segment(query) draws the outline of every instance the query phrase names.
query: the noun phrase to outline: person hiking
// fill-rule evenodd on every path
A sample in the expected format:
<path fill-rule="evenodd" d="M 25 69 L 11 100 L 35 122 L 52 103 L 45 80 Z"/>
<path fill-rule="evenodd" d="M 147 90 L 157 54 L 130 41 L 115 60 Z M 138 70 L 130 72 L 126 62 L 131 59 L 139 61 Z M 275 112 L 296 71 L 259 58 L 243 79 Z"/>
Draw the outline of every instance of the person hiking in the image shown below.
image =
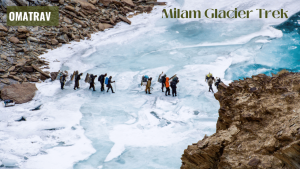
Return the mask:
<path fill-rule="evenodd" d="M 162 84 L 162 87 L 161 88 L 163 93 L 164 91 L 166 76 L 167 75 L 163 73 L 163 72 L 159 75 L 158 80 L 158 82 Z"/>
<path fill-rule="evenodd" d="M 108 87 L 107 92 L 108 92 L 110 88 L 113 94 L 114 93 L 115 93 L 113 90 L 111 83 L 114 83 L 116 81 L 111 81 L 112 77 L 111 75 L 108 80 L 107 87 Z"/>
<path fill-rule="evenodd" d="M 94 81 L 97 76 L 98 75 L 95 75 L 91 74 L 90 77 L 90 81 L 89 79 L 90 85 L 89 89 L 93 88 L 93 91 L 96 91 L 95 88 L 94 84 L 95 85 Z"/>
<path fill-rule="evenodd" d="M 178 83 L 179 83 L 178 77 L 176 78 L 174 78 L 171 83 L 172 93 L 173 98 L 175 93 L 175 96 L 177 96 L 177 90 L 176 92 L 177 84 Z"/>
<path fill-rule="evenodd" d="M 99 83 L 100 81 L 101 87 L 101 91 L 102 91 L 106 90 L 104 88 L 104 84 L 105 78 L 107 75 L 107 73 L 103 74 L 101 74 L 98 79 Z"/>
<path fill-rule="evenodd" d="M 66 75 L 64 74 L 63 74 L 60 80 L 61 86 L 62 91 L 64 88 L 65 83 L 66 79 Z"/>
<path fill-rule="evenodd" d="M 169 89 L 170 85 L 169 82 L 169 77 L 166 77 L 165 85 L 166 89 L 165 95 L 167 96 L 167 92 L 168 94 L 169 96 L 170 94 L 170 87 Z"/>
<path fill-rule="evenodd" d="M 150 77 L 147 82 L 145 91 L 147 95 L 147 90 L 149 95 L 150 93 L 151 95 L 150 91 L 151 83 L 152 77 Z"/>
<path fill-rule="evenodd" d="M 205 81 L 207 81 L 209 88 L 209 92 L 212 91 L 214 93 L 212 86 L 212 85 L 215 80 L 212 74 L 210 73 L 206 75 Z"/>
<path fill-rule="evenodd" d="M 216 77 L 217 81 L 216 79 L 215 85 L 217 88 L 218 89 L 219 84 L 222 82 L 220 78 Z"/>
<path fill-rule="evenodd" d="M 82 73 L 81 73 L 77 75 L 75 79 L 74 91 L 75 90 L 77 89 L 75 88 L 79 89 L 79 81 L 81 78 L 80 77 L 84 74 Z"/>

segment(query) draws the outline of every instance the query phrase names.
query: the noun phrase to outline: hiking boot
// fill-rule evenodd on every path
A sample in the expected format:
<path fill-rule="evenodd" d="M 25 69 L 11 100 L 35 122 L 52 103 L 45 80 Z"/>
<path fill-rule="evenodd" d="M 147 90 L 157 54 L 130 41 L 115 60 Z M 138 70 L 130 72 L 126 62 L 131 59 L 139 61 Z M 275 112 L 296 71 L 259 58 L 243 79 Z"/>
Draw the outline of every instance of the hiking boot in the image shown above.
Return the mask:
<path fill-rule="evenodd" d="M 147 94 L 147 90 L 145 93 Z"/>
<path fill-rule="evenodd" d="M 111 92 L 114 93 L 116 92 Z"/>
<path fill-rule="evenodd" d="M 151 93 L 149 92 L 149 94 L 153 94 Z"/>
<path fill-rule="evenodd" d="M 168 95 L 170 95 L 169 93 Z"/>

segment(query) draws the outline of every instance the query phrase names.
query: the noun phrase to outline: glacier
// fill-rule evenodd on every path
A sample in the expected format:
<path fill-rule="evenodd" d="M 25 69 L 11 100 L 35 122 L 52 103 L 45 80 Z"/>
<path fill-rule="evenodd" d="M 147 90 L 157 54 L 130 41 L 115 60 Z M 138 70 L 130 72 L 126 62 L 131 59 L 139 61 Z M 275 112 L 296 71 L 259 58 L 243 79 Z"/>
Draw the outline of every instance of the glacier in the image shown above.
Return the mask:
<path fill-rule="evenodd" d="M 284 69 L 292 71 L 299 71 L 299 17 L 295 16 L 288 20 L 280 19 L 262 19 L 252 18 L 247 20 L 213 19 L 161 19 L 162 8 L 201 9 L 214 8 L 223 9 L 236 7 L 242 9 L 270 8 L 275 9 L 288 9 L 290 16 L 297 12 L 300 2 L 295 0 L 277 1 L 246 0 L 242 2 L 237 0 L 216 2 L 201 0 L 197 1 L 191 0 L 167 0 L 168 6 L 158 6 L 149 14 L 138 15 L 130 19 L 133 25 L 119 23 L 115 28 L 101 32 L 92 35 L 92 39 L 72 43 L 43 55 L 50 63 L 50 71 L 66 70 L 70 73 L 76 70 L 85 73 L 101 74 L 107 73 L 117 82 L 113 86 L 117 93 L 105 92 L 100 92 L 100 84 L 96 82 L 96 92 L 87 89 L 89 85 L 80 80 L 81 89 L 73 91 L 73 83 L 62 91 L 58 81 L 52 82 L 48 80 L 43 83 L 37 83 L 38 92 L 31 102 L 13 107 L 7 108 L 0 107 L 0 166 L 30 169 L 39 168 L 48 169 L 107 169 L 111 168 L 134 169 L 169 169 L 180 168 L 181 162 L 180 158 L 187 145 L 195 143 L 206 135 L 210 135 L 215 132 L 219 106 L 212 93 L 208 92 L 208 87 L 204 80 L 205 75 L 210 71 L 216 77 L 220 77 L 224 83 L 262 73 L 270 75 Z M 178 90 L 178 97 L 166 97 L 160 90 L 161 85 L 157 81 L 158 76 L 163 70 L 169 78 L 175 74 L 179 77 Z M 139 86 L 141 77 L 146 74 L 153 78 L 151 95 L 146 95 L 143 87 Z M 38 111 L 29 111 L 34 107 L 43 103 L 42 109 Z M 23 122 L 15 122 L 23 116 L 27 119 Z M 61 62 L 52 62 L 57 59 Z"/>

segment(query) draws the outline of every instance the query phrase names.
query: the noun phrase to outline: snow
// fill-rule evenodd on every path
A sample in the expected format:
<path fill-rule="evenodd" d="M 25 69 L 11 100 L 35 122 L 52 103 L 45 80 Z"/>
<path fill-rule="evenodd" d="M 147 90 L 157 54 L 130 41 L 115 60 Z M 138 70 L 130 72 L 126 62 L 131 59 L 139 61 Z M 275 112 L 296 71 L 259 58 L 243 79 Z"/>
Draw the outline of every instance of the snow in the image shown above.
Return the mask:
<path fill-rule="evenodd" d="M 50 62 L 50 72 L 61 70 L 66 70 L 70 73 L 76 70 L 84 73 L 83 80 L 86 73 L 100 74 L 107 73 L 116 81 L 114 88 L 116 93 L 99 92 L 100 84 L 96 83 L 96 93 L 88 89 L 89 85 L 80 80 L 80 90 L 73 91 L 73 85 L 65 86 L 65 90 L 61 90 L 59 82 L 47 80 L 43 83 L 36 83 L 38 90 L 34 99 L 30 102 L 12 107 L 6 108 L 0 106 L 0 165 L 9 166 L 15 166 L 26 169 L 55 169 L 124 168 L 179 168 L 181 164 L 180 157 L 187 145 L 194 143 L 203 138 L 205 134 L 210 135 L 215 132 L 219 106 L 212 93 L 208 93 L 208 87 L 204 79 L 205 75 L 210 71 L 216 77 L 220 77 L 226 85 L 238 76 L 243 75 L 249 76 L 271 70 L 271 66 L 275 61 L 268 61 L 268 67 L 257 67 L 250 70 L 239 67 L 265 62 L 257 57 L 259 52 L 263 45 L 267 45 L 284 36 L 281 31 L 274 29 L 271 25 L 282 23 L 284 19 L 277 19 L 221 20 L 197 19 L 161 20 L 161 12 L 163 8 L 199 9 L 216 8 L 221 9 L 230 8 L 251 9 L 262 8 L 279 9 L 283 8 L 289 10 L 289 16 L 296 12 L 300 2 L 295 0 L 279 1 L 246 0 L 242 2 L 237 0 L 229 1 L 178 1 L 168 0 L 168 6 L 157 6 L 151 14 L 143 14 L 130 18 L 132 25 L 120 23 L 113 29 L 108 30 L 92 35 L 92 40 L 86 40 L 65 45 L 42 56 Z M 179 77 L 177 97 L 166 96 L 161 91 L 161 84 L 157 82 L 158 75 L 163 71 L 169 78 L 175 74 Z M 151 95 L 146 95 L 143 87 L 139 86 L 141 77 L 146 74 L 153 77 Z M 42 109 L 37 111 L 29 110 L 43 103 Z M 287 49 L 294 51 L 299 49 L 296 45 Z M 27 121 L 17 122 L 23 116 Z M 218 90 L 213 86 L 214 91 Z"/>

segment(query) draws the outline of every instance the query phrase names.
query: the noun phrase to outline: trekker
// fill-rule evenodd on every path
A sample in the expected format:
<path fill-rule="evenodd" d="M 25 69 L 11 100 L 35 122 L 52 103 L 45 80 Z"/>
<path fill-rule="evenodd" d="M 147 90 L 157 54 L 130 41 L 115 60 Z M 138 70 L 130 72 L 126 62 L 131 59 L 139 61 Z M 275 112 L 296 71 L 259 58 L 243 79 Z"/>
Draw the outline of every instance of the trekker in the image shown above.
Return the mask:
<path fill-rule="evenodd" d="M 158 82 L 162 84 L 162 88 L 161 86 L 162 92 L 164 92 L 165 83 L 166 79 L 166 74 L 163 73 L 163 72 L 159 75 L 158 80 Z"/>
<path fill-rule="evenodd" d="M 220 78 L 216 77 L 217 81 L 216 80 L 215 85 L 217 88 L 218 89 L 219 84 L 222 82 Z"/>
<path fill-rule="evenodd" d="M 206 80 L 209 86 L 209 92 L 212 91 L 214 93 L 212 86 L 212 85 L 215 80 L 212 74 L 210 73 L 206 75 L 205 82 Z"/>
<path fill-rule="evenodd" d="M 150 91 L 151 83 L 152 77 L 150 77 L 147 82 L 145 91 L 147 95 L 147 90 L 149 95 L 150 93 L 151 95 Z"/>
<path fill-rule="evenodd" d="M 63 74 L 60 80 L 61 86 L 62 91 L 64 88 L 65 83 L 66 79 L 66 75 L 64 74 Z"/>
<path fill-rule="evenodd" d="M 178 77 L 177 77 L 173 79 L 171 83 L 172 93 L 173 98 L 175 93 L 175 96 L 177 96 L 177 90 L 176 92 L 177 84 L 178 83 L 179 83 Z"/>
<path fill-rule="evenodd" d="M 90 77 L 90 85 L 89 89 L 93 88 L 93 91 L 97 91 L 95 89 L 95 85 L 94 87 L 95 84 L 94 81 L 97 76 L 98 75 L 95 75 L 91 74 Z"/>
<path fill-rule="evenodd" d="M 170 94 L 170 90 L 169 86 L 170 88 L 169 81 L 169 77 L 166 77 L 165 86 L 166 86 L 166 90 L 165 94 L 167 97 L 167 92 L 169 96 Z"/>
<path fill-rule="evenodd" d="M 81 78 L 80 77 L 84 74 L 82 73 L 81 73 L 77 75 L 75 81 L 74 90 L 76 90 L 76 88 L 79 89 L 79 81 Z"/>
<path fill-rule="evenodd" d="M 100 81 L 101 87 L 101 91 L 102 91 L 106 90 L 104 88 L 104 84 L 105 78 L 107 75 L 107 73 L 103 74 L 105 75 L 101 74 L 98 79 L 99 83 Z"/>
<path fill-rule="evenodd" d="M 114 93 L 115 93 L 113 90 L 111 83 L 114 83 L 116 81 L 111 81 L 112 77 L 111 75 L 108 80 L 107 87 L 108 87 L 107 92 L 108 92 L 110 88 L 113 94 Z"/>

